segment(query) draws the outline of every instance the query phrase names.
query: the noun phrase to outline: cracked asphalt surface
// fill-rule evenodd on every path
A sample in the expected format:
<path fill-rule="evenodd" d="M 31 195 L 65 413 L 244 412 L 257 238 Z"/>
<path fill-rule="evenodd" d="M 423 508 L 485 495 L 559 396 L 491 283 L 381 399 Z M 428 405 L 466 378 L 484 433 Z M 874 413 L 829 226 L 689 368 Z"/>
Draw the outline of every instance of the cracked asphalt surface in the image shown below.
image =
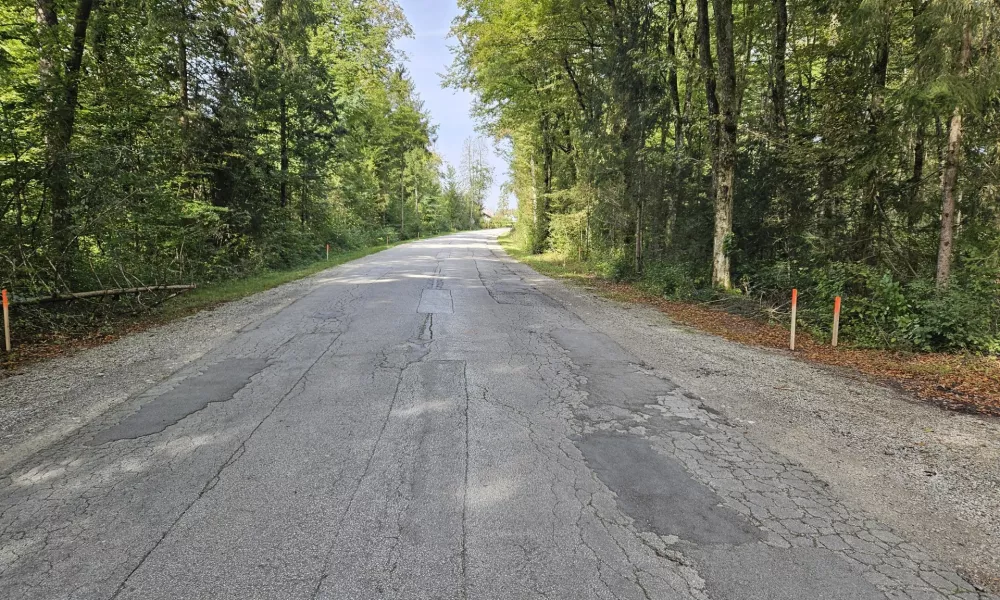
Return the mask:
<path fill-rule="evenodd" d="M 403 246 L 342 266 L 266 298 L 266 310 L 230 331 L 201 331 L 199 340 L 107 372 L 49 395 L 75 395 L 68 412 L 39 417 L 11 410 L 11 423 L 45 422 L 27 433 L 5 435 L 0 486 L 0 598 L 345 598 L 859 599 L 992 598 L 903 534 L 841 498 L 831 486 L 793 458 L 766 447 L 699 397 L 595 327 L 574 307 L 540 287 L 532 271 L 510 260 L 496 244 L 496 231 L 456 234 Z M 36 372 L 0 385 L 4 407 L 45 377 Z M 109 348 L 79 360 L 79 371 L 122 349 Z M 83 409 L 79 394 L 92 395 Z"/>

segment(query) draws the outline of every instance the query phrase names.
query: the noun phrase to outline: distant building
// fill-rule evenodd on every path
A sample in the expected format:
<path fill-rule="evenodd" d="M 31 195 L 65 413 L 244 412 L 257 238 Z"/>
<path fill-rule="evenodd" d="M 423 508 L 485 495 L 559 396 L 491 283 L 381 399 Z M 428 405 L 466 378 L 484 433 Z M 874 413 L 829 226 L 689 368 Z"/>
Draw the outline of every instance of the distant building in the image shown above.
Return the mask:
<path fill-rule="evenodd" d="M 483 206 L 481 213 L 484 218 L 489 219 L 493 219 L 494 215 L 493 211 L 490 210 L 484 207 Z"/>

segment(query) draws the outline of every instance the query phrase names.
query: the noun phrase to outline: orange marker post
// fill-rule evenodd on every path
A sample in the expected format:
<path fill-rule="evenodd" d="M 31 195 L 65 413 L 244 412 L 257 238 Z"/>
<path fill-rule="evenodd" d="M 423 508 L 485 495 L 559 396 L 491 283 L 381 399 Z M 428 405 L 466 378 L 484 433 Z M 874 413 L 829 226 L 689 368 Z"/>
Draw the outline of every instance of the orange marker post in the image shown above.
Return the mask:
<path fill-rule="evenodd" d="M 329 260 L 330 248 L 330 244 L 326 244 L 326 258 L 328 262 Z"/>
<path fill-rule="evenodd" d="M 5 346 L 7 353 L 11 352 L 11 345 L 9 321 L 9 302 L 7 290 L 3 288 L 2 293 L 2 305 L 4 326 Z"/>
<path fill-rule="evenodd" d="M 793 289 L 792 292 L 791 317 L 790 340 L 790 350 L 794 351 L 795 349 L 796 328 L 797 306 L 798 293 L 797 289 Z"/>
<path fill-rule="evenodd" d="M 834 312 L 832 334 L 832 346 L 837 347 L 838 343 L 839 327 L 841 307 L 841 297 L 837 296 L 835 299 L 834 308 Z"/>

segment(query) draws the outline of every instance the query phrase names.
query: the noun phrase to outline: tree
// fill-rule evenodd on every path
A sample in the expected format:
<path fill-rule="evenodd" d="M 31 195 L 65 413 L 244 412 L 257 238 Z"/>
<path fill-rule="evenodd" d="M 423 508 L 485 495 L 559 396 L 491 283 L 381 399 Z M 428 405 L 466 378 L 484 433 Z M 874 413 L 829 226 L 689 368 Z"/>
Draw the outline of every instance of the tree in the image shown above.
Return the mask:
<path fill-rule="evenodd" d="M 942 194 L 943 198 L 941 214 L 940 240 L 936 272 L 936 283 L 938 287 L 944 287 L 949 283 L 953 253 L 954 225 L 956 206 L 955 190 L 957 181 L 961 148 L 963 111 L 959 104 L 954 109 L 950 120 L 942 176 Z M 956 66 L 959 77 L 964 77 L 968 71 L 972 50 L 972 33 L 970 23 L 962 23 L 960 48 Z"/>
<path fill-rule="evenodd" d="M 463 153 L 463 160 L 461 164 L 464 192 L 467 198 L 468 210 L 467 228 L 477 228 L 484 206 L 487 195 L 493 183 L 493 170 L 486 158 L 487 149 L 485 140 L 481 138 L 470 138 L 465 141 Z"/>
<path fill-rule="evenodd" d="M 986 329 L 1000 341 L 1000 287 L 1000 206 L 993 200 L 1000 183 L 997 131 L 1000 127 L 1000 63 L 997 59 L 998 5 L 977 0 L 915 2 L 846 0 L 833 6 L 814 0 L 774 0 L 764 3 L 739 0 L 543 0 L 462 0 L 453 33 L 458 43 L 448 82 L 476 94 L 478 116 L 486 133 L 510 141 L 511 186 L 518 200 L 517 237 L 531 252 L 554 251 L 597 258 L 618 277 L 651 277 L 670 272 L 670 290 L 734 286 L 780 306 L 792 286 L 811 298 L 839 293 L 862 299 L 897 285 L 914 314 L 899 315 L 892 323 L 942 323 L 931 308 L 962 289 L 983 296 L 985 325 L 961 327 L 964 332 Z M 904 331 L 869 331 L 869 339 L 926 344 L 923 325 Z M 947 322 L 970 322 L 969 314 Z M 955 340 L 950 332 L 934 339 Z"/>
<path fill-rule="evenodd" d="M 50 193 L 52 228 L 56 253 L 57 275 L 68 278 L 64 258 L 75 243 L 70 174 L 71 146 L 74 130 L 81 72 L 86 44 L 87 31 L 94 3 L 93 0 L 77 0 L 72 22 L 70 48 L 64 60 L 62 56 L 62 34 L 54 0 L 36 0 L 36 17 L 38 25 L 39 53 L 38 63 L 39 79 L 44 104 L 42 120 L 44 131 L 45 155 L 45 184 Z"/>
<path fill-rule="evenodd" d="M 432 212 L 440 194 L 440 170 L 430 150 L 434 129 L 402 64 L 395 42 L 410 31 L 399 6 L 391 0 L 268 0 L 254 4 L 227 0 L 157 0 L 142 3 L 89 0 L 36 0 L 32 3 L 0 3 L 0 224 L 0 285 L 24 297 L 107 286 L 132 287 L 149 282 L 206 282 L 314 260 L 326 243 L 347 248 L 382 241 L 389 232 L 416 233 L 414 207 L 406 230 L 389 204 L 397 198 L 406 156 L 418 157 L 421 165 L 409 190 L 419 191 L 422 217 Z M 453 227 L 449 219 L 423 219 L 421 233 Z"/>

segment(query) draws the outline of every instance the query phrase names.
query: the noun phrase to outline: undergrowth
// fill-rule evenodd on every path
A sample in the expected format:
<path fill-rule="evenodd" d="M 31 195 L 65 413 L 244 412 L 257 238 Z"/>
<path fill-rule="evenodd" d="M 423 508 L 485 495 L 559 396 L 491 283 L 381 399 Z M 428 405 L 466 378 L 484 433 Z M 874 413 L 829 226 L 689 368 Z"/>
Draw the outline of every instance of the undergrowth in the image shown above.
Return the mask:
<path fill-rule="evenodd" d="M 968 352 L 991 355 L 1000 352 L 1000 284 L 993 275 L 996 270 L 985 261 L 968 256 L 949 286 L 939 290 L 930 279 L 918 277 L 906 282 L 898 281 L 889 270 L 853 263 L 835 263 L 819 266 L 757 265 L 735 278 L 737 285 L 728 292 L 710 287 L 710 273 L 694 264 L 669 260 L 647 261 L 639 272 L 630 253 L 620 248 L 583 250 L 555 235 L 547 253 L 529 254 L 515 234 L 504 240 L 505 247 L 521 259 L 550 272 L 558 268 L 560 275 L 591 276 L 617 283 L 628 283 L 647 293 L 669 300 L 703 303 L 728 312 L 789 325 L 791 289 L 799 289 L 798 326 L 822 341 L 831 337 L 834 299 L 842 296 L 840 341 L 854 347 L 921 352 Z"/>

